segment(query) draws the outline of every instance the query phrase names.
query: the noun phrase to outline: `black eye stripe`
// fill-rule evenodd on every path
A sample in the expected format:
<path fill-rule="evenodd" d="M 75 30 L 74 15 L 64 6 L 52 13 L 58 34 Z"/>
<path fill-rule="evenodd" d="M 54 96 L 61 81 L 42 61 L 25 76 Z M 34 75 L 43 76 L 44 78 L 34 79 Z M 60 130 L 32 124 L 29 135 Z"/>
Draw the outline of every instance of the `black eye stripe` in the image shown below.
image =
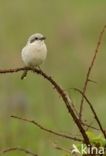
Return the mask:
<path fill-rule="evenodd" d="M 41 40 L 41 41 L 46 39 L 46 37 L 35 37 L 31 39 L 30 42 L 31 43 L 32 43 L 37 40 Z"/>
<path fill-rule="evenodd" d="M 36 40 L 38 40 L 38 38 L 36 37 L 32 39 L 31 39 L 30 43 L 32 43 Z"/>

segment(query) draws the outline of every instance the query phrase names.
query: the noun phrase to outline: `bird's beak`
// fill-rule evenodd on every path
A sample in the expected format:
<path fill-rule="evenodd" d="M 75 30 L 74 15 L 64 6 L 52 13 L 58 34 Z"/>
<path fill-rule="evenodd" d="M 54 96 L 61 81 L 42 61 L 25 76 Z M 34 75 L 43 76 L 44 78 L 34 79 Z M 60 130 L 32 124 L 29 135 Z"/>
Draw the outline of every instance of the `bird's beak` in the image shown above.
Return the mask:
<path fill-rule="evenodd" d="M 41 40 L 45 40 L 46 38 L 47 37 L 42 37 Z"/>

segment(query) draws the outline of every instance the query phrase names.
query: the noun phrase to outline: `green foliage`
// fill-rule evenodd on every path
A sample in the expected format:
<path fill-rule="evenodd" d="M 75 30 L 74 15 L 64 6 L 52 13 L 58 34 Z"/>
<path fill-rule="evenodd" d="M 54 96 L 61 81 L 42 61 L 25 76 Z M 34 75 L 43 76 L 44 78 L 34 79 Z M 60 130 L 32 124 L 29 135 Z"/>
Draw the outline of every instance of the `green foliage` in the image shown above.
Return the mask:
<path fill-rule="evenodd" d="M 98 146 L 102 146 L 102 147 L 106 146 L 106 140 L 102 134 L 101 133 L 97 134 L 91 131 L 87 131 L 86 134 L 87 134 L 89 138 L 91 143 Z"/>
<path fill-rule="evenodd" d="M 95 133 L 92 131 L 87 131 L 86 133 L 89 138 L 90 142 L 92 146 L 93 147 L 96 147 L 99 151 L 99 148 L 103 147 L 101 148 L 106 147 L 106 140 L 102 134 L 101 133 L 97 134 L 99 133 Z M 88 149 L 88 152 L 90 148 L 89 144 L 87 148 L 86 144 L 80 143 L 77 144 L 75 144 L 75 148 L 77 149 L 76 152 L 83 154 L 85 154 L 85 151 L 86 153 Z M 92 149 L 93 152 L 93 148 L 92 147 Z M 84 153 L 82 153 L 83 151 Z"/>

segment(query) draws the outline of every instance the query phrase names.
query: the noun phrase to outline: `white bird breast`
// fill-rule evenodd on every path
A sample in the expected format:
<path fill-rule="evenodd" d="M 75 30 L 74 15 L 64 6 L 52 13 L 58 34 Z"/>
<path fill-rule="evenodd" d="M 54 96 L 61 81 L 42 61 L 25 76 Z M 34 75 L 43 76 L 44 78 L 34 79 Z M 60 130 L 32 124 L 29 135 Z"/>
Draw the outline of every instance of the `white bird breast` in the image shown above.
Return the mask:
<path fill-rule="evenodd" d="M 22 59 L 24 62 L 26 66 L 38 66 L 43 63 L 46 58 L 47 54 L 47 49 L 45 43 L 42 41 L 37 41 L 39 42 L 30 43 L 25 46 L 22 50 L 22 54 L 21 52 L 22 56 Z"/>

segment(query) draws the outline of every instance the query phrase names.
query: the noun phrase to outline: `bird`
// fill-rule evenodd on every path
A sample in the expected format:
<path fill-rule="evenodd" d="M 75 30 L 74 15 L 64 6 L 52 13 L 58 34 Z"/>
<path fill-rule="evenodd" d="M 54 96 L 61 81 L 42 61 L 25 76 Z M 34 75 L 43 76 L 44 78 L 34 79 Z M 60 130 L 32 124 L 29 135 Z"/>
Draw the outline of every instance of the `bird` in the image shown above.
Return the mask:
<path fill-rule="evenodd" d="M 24 63 L 26 67 L 30 67 L 33 68 L 37 67 L 40 68 L 40 66 L 45 60 L 47 56 L 47 47 L 44 41 L 47 38 L 40 33 L 36 33 L 32 35 L 28 38 L 28 39 L 27 43 L 23 49 L 22 48 L 21 54 L 22 60 Z M 24 79 L 25 78 L 27 74 L 27 70 L 25 71 L 24 72 L 21 77 L 21 79 Z"/>

